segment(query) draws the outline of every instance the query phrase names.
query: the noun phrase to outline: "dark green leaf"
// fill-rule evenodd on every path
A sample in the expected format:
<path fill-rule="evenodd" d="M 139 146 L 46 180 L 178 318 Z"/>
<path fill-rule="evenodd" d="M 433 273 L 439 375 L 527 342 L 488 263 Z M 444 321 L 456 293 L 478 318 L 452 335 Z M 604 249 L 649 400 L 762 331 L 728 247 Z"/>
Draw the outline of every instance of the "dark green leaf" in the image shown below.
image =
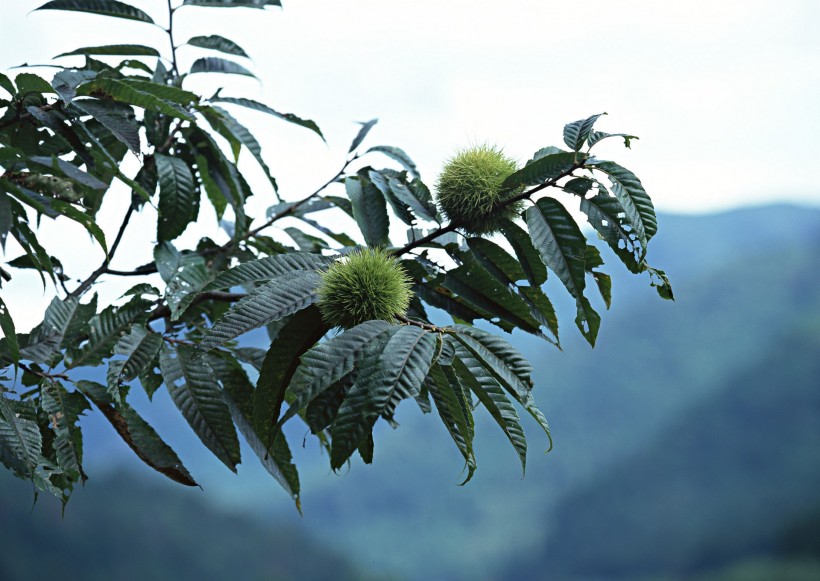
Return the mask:
<path fill-rule="evenodd" d="M 72 164 L 57 157 L 33 156 L 28 160 L 58 172 L 87 187 L 98 190 L 106 190 L 108 185 L 92 175 L 81 170 Z"/>
<path fill-rule="evenodd" d="M 76 95 L 76 89 L 82 82 L 95 78 L 98 72 L 83 70 L 64 70 L 55 74 L 51 84 L 67 106 L 71 102 Z"/>
<path fill-rule="evenodd" d="M 133 325 L 129 332 L 118 341 L 114 348 L 114 354 L 126 356 L 121 371 L 121 381 L 126 382 L 132 381 L 150 365 L 158 353 L 163 342 L 160 335 L 141 325 Z"/>
<path fill-rule="evenodd" d="M 559 202 L 551 198 L 542 198 L 526 211 L 527 223 L 534 243 L 546 265 L 553 270 L 576 301 L 577 309 L 576 324 L 593 347 L 600 322 L 600 318 L 583 295 L 585 287 L 586 257 L 586 239 L 569 213 Z"/>
<path fill-rule="evenodd" d="M 331 465 L 332 469 L 339 469 L 365 440 L 379 416 L 391 419 L 396 407 L 401 400 L 416 395 L 429 370 L 436 342 L 434 336 L 415 326 L 395 326 L 367 350 L 357 365 L 358 373 L 354 383 L 341 406 L 331 429 L 332 438 Z"/>
<path fill-rule="evenodd" d="M 213 102 L 220 102 L 238 105 L 269 114 L 289 122 L 309 129 L 315 132 L 324 140 L 322 133 L 316 123 L 310 120 L 304 120 L 293 114 L 289 113 L 281 113 L 259 102 L 244 98 L 219 97 L 210 100 Z"/>
<path fill-rule="evenodd" d="M 511 221 L 503 221 L 500 229 L 512 247 L 531 285 L 539 287 L 544 284 L 547 278 L 547 270 L 532 242 L 526 231 Z"/>
<path fill-rule="evenodd" d="M 391 325 L 384 321 L 373 320 L 363 323 L 313 347 L 301 356 L 301 361 L 287 389 L 294 395 L 294 399 L 280 421 L 281 425 L 297 413 L 322 392 L 353 371 L 354 366 L 369 345 L 377 340 L 382 335 L 392 329 Z"/>
<path fill-rule="evenodd" d="M 384 198 L 376 186 L 369 181 L 362 178 L 348 177 L 345 181 L 345 188 L 353 208 L 353 216 L 357 223 L 367 245 L 371 247 L 385 246 L 389 244 L 389 221 Z"/>
<path fill-rule="evenodd" d="M 37 75 L 30 73 L 20 73 L 15 78 L 15 83 L 17 87 L 19 95 L 25 95 L 31 93 L 55 93 L 55 91 L 47 81 Z"/>
<path fill-rule="evenodd" d="M 240 451 L 239 444 L 231 416 L 213 372 L 204 359 L 195 357 L 194 348 L 178 344 L 174 349 L 164 348 L 160 354 L 160 366 L 165 383 L 172 400 L 200 439 L 228 468 L 235 472 L 236 466 L 240 461 Z"/>
<path fill-rule="evenodd" d="M 313 272 L 326 269 L 334 259 L 316 254 L 294 252 L 289 254 L 275 255 L 242 263 L 218 276 L 214 281 L 205 288 L 206 291 L 217 290 L 246 285 L 253 282 L 267 281 L 281 275 L 297 272 Z"/>
<path fill-rule="evenodd" d="M 316 291 L 321 280 L 317 272 L 300 271 L 282 275 L 256 288 L 247 296 L 239 301 L 209 329 L 198 347 L 203 350 L 209 350 L 246 332 L 283 318 L 307 307 L 316 300 Z"/>
<path fill-rule="evenodd" d="M 593 126 L 598 118 L 606 113 L 594 115 L 582 120 L 575 121 L 565 125 L 563 132 L 563 137 L 566 145 L 576 151 L 580 151 L 589 136 Z"/>
<path fill-rule="evenodd" d="M 87 400 L 78 392 L 68 392 L 60 382 L 54 380 L 46 379 L 41 384 L 41 391 L 42 395 L 41 404 L 43 409 L 49 416 L 50 424 L 55 433 L 54 449 L 59 467 L 67 473 L 74 480 L 80 479 L 85 480 L 85 475 L 82 468 L 82 436 L 80 428 L 77 424 L 82 413 L 89 408 Z"/>
<path fill-rule="evenodd" d="M 580 153 L 555 153 L 543 157 L 520 169 L 506 178 L 502 185 L 505 189 L 514 190 L 522 186 L 538 185 L 548 180 L 555 179 L 568 174 L 574 169 L 580 166 L 587 156 Z"/>
<path fill-rule="evenodd" d="M 625 220 L 624 210 L 617 198 L 604 193 L 599 193 L 590 198 L 581 198 L 580 208 L 582 212 L 586 214 L 590 223 L 632 273 L 637 273 L 641 271 L 640 259 L 641 249 L 637 242 L 637 237 Z"/>
<path fill-rule="evenodd" d="M 83 365 L 97 365 L 106 357 L 110 356 L 115 345 L 122 335 L 126 333 L 132 324 L 145 321 L 148 317 L 147 310 L 152 303 L 136 298 L 121 306 L 111 305 L 90 320 L 88 326 L 88 342 L 80 346 L 69 347 L 67 367 L 71 368 Z"/>
<path fill-rule="evenodd" d="M 465 460 L 468 473 L 461 485 L 469 481 L 476 469 L 476 462 L 472 445 L 473 436 L 471 424 L 472 418 L 468 418 L 469 406 L 465 399 L 464 392 L 459 384 L 454 385 L 450 382 L 451 378 L 458 381 L 457 377 L 452 376 L 448 377 L 440 365 L 434 364 L 425 383 L 432 398 L 441 419 Z"/>
<path fill-rule="evenodd" d="M 619 137 L 623 138 L 625 147 L 631 148 L 631 140 L 635 140 L 639 139 L 637 136 L 620 133 L 614 134 L 596 131 L 591 131 L 587 141 L 590 148 L 600 141 L 610 137 Z"/>
<path fill-rule="evenodd" d="M 177 321 L 185 311 L 193 302 L 202 290 L 212 279 L 212 275 L 206 266 L 204 260 L 200 257 L 190 257 L 170 280 L 166 288 L 165 299 L 171 311 L 171 321 Z"/>
<path fill-rule="evenodd" d="M 378 119 L 373 119 L 367 122 L 360 122 L 361 128 L 351 144 L 349 149 L 349 153 L 353 152 L 360 145 L 374 125 L 378 122 Z"/>
<path fill-rule="evenodd" d="M 295 314 L 279 332 L 265 356 L 257 383 L 253 401 L 253 424 L 256 432 L 264 442 L 271 442 L 285 395 L 285 391 L 299 365 L 299 358 L 315 344 L 328 330 L 318 309 L 314 305 Z"/>
<path fill-rule="evenodd" d="M 43 322 L 36 326 L 31 332 L 27 346 L 21 349 L 21 358 L 41 363 L 48 363 L 59 351 L 62 340 L 71 323 L 80 301 L 72 296 L 63 300 L 56 296 L 51 302 L 45 313 Z"/>
<path fill-rule="evenodd" d="M 153 20 L 144 12 L 127 4 L 114 0 L 52 0 L 34 10 L 55 10 L 76 11 L 145 22 L 153 24 Z"/>
<path fill-rule="evenodd" d="M 368 149 L 366 153 L 376 152 L 381 153 L 401 164 L 410 174 L 414 178 L 418 178 L 419 174 L 416 166 L 412 159 L 402 150 L 400 148 L 389 146 L 375 146 Z"/>
<path fill-rule="evenodd" d="M 186 163 L 180 158 L 156 153 L 154 157 L 156 163 L 160 192 L 158 208 L 157 236 L 159 241 L 165 241 L 172 240 L 182 234 L 189 223 L 195 221 L 198 213 L 198 193 L 195 188 L 192 174 Z"/>
<path fill-rule="evenodd" d="M 218 35 L 211 35 L 207 36 L 199 36 L 193 37 L 187 41 L 187 45 L 214 50 L 227 54 L 243 57 L 248 57 L 248 54 L 238 45 L 234 42 L 228 39 Z"/>
<path fill-rule="evenodd" d="M 154 96 L 158 98 L 185 106 L 199 101 L 200 97 L 195 93 L 173 86 L 153 81 L 134 79 L 122 79 L 121 82 L 137 90 Z"/>
<path fill-rule="evenodd" d="M 53 58 L 80 55 L 111 55 L 134 56 L 144 56 L 159 57 L 160 53 L 155 49 L 144 45 L 125 44 L 121 45 L 111 45 L 79 48 L 73 51 L 60 54 Z"/>
<path fill-rule="evenodd" d="M 13 84 L 6 74 L 0 73 L 0 88 L 3 88 L 10 96 L 14 96 L 16 92 Z"/>
<path fill-rule="evenodd" d="M 195 118 L 185 109 L 156 96 L 149 92 L 138 89 L 126 82 L 110 78 L 97 78 L 78 86 L 77 95 L 92 96 L 100 98 L 107 97 L 111 99 L 140 107 L 150 111 L 154 111 L 195 123 Z"/>
<path fill-rule="evenodd" d="M 6 346 L 16 368 L 18 362 L 20 358 L 20 353 L 19 346 L 16 335 L 14 323 L 10 313 L 6 305 L 0 296 L 0 330 L 2 330 L 6 341 Z"/>
<path fill-rule="evenodd" d="M 84 380 L 76 383 L 79 390 L 96 405 L 114 428 L 117 433 L 139 458 L 149 466 L 176 482 L 189 486 L 198 486 L 176 454 L 161 438 L 152 427 L 129 406 L 125 403 L 115 404 L 103 385 Z"/>
<path fill-rule="evenodd" d="M 36 421 L 36 416 L 32 405 L 28 402 L 10 401 L 0 392 L 0 460 L 20 475 L 32 479 L 38 466 L 42 460 L 42 436 Z"/>
<path fill-rule="evenodd" d="M 237 7 L 242 7 L 263 9 L 267 6 L 281 6 L 280 0 L 185 0 L 183 4 L 186 5 L 208 7 L 222 7 L 226 8 Z"/>
<path fill-rule="evenodd" d="M 610 179 L 613 193 L 621 204 L 623 208 L 630 225 L 634 228 L 635 232 L 643 247 L 643 253 L 645 254 L 647 241 L 657 232 L 657 220 L 652 202 L 638 178 L 630 171 L 613 162 L 605 161 L 595 162 L 593 168 L 606 174 Z"/>
<path fill-rule="evenodd" d="M 454 337 L 478 357 L 489 371 L 518 398 L 525 398 L 532 388 L 532 365 L 510 344 L 501 338 L 472 326 L 462 325 L 456 325 L 452 327 L 455 332 Z"/>
<path fill-rule="evenodd" d="M 141 153 L 141 141 L 139 133 L 139 127 L 131 107 L 112 101 L 84 99 L 78 101 L 74 101 L 73 105 L 96 119 L 112 133 L 115 137 L 121 141 L 138 157 Z"/>
<path fill-rule="evenodd" d="M 215 73 L 234 74 L 248 76 L 257 78 L 252 72 L 238 63 L 217 57 L 204 57 L 195 61 L 191 67 L 190 74 L 203 73 Z"/>

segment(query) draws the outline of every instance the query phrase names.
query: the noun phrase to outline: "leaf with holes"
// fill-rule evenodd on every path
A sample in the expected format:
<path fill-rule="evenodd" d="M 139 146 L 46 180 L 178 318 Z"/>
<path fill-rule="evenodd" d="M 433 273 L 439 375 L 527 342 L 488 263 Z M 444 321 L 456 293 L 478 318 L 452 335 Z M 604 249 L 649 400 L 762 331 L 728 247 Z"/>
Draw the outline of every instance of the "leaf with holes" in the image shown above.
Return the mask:
<path fill-rule="evenodd" d="M 592 167 L 596 170 L 601 171 L 609 177 L 613 193 L 621 204 L 623 208 L 629 223 L 634 229 L 643 247 L 643 254 L 645 254 L 647 242 L 657 232 L 657 220 L 652 202 L 638 178 L 630 171 L 613 162 L 605 161 L 598 161 Z"/>

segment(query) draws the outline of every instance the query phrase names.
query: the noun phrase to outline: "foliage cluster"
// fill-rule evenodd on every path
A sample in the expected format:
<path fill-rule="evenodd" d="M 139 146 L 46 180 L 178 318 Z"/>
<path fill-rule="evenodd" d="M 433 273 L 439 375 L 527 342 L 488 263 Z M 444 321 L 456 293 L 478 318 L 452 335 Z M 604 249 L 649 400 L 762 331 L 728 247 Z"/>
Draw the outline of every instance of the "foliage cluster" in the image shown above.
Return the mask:
<path fill-rule="evenodd" d="M 196 36 L 183 43 L 210 52 L 182 70 L 173 25 L 179 9 L 265 8 L 278 0 L 168 0 L 168 51 L 137 44 L 82 47 L 63 54 L 85 57 L 82 67 L 61 67 L 50 81 L 30 72 L 0 76 L 0 86 L 8 96 L 0 100 L 0 242 L 11 238 L 21 253 L 0 268 L 5 285 L 17 269 L 33 269 L 59 293 L 31 333 L 17 333 L 9 310 L 0 299 L 2 390 L 0 397 L 0 461 L 17 475 L 32 480 L 37 488 L 67 499 L 74 485 L 85 480 L 79 419 L 93 404 L 144 463 L 183 485 L 197 484 L 175 453 L 128 403 L 129 391 L 139 386 L 151 397 L 163 386 L 203 444 L 233 472 L 240 461 L 239 431 L 264 466 L 299 505 L 299 480 L 282 426 L 298 416 L 328 451 L 332 469 L 340 469 L 357 450 L 366 463 L 373 460 L 372 428 L 380 417 L 392 423 L 397 404 L 410 398 L 426 413 L 436 410 L 464 459 L 468 481 L 475 469 L 473 409 L 482 404 L 501 427 L 525 466 L 526 442 L 514 403 L 533 416 L 549 436 L 548 424 L 532 397 L 531 365 L 505 340 L 472 324 L 484 321 L 508 333 L 517 328 L 559 346 L 558 321 L 542 286 L 550 269 L 577 303 L 576 325 L 593 346 L 601 320 L 589 301 L 587 280 L 591 279 L 609 307 L 611 283 L 598 248 L 590 244 L 567 208 L 547 191 L 562 191 L 576 197 L 588 221 L 632 273 L 647 272 L 663 298 L 672 298 L 667 276 L 645 263 L 647 244 L 658 228 L 652 202 L 635 174 L 617 164 L 594 157 L 590 149 L 611 134 L 592 129 L 600 114 L 566 125 L 563 149 L 547 146 L 500 181 L 492 214 L 499 236 L 480 237 L 460 222 L 445 219 L 409 155 L 394 146 L 360 147 L 377 121 L 362 123 L 340 170 L 316 191 L 296 201 L 282 201 L 257 139 L 227 109 L 242 106 L 300 126 L 325 139 L 315 122 L 241 96 L 202 96 L 188 89 L 191 74 L 254 74 L 235 60 L 247 55 L 237 43 L 217 35 Z M 349 216 L 365 246 L 398 261 L 413 285 L 407 310 L 388 322 L 372 313 L 336 319 L 323 314 L 317 302 L 323 279 L 361 244 L 331 227 L 335 213 Z M 57 256 L 38 241 L 37 226 L 42 218 L 70 218 L 84 227 L 105 252 L 105 260 L 74 287 Z M 154 261 L 127 272 L 111 266 L 132 216 L 148 205 L 158 209 Z M 75 11 L 155 25 L 151 15 L 117 0 L 53 0 L 36 9 Z M 263 219 L 246 214 L 246 200 L 255 193 L 236 163 L 243 152 L 256 160 L 266 176 L 272 204 Z M 198 216 L 201 203 L 211 203 L 230 239 L 223 243 L 205 237 L 192 249 L 174 244 Z M 96 221 L 97 212 L 118 181 L 129 189 L 131 200 L 113 241 L 108 241 Z M 158 273 L 163 289 L 141 280 L 114 304 L 99 305 L 93 286 L 108 277 L 142 277 Z M 265 327 L 271 340 L 270 349 L 243 348 L 237 341 L 249 331 Z M 106 367 L 106 385 L 78 379 L 75 369 Z M 453 325 L 433 325 L 426 310 L 432 306 L 451 315 Z M 377 168 L 362 162 L 385 155 L 404 169 Z M 270 235 L 287 216 L 304 226 L 282 228 L 290 243 Z M 391 241 L 391 222 L 409 227 L 404 244 Z M 126 175 L 121 166 L 129 153 L 141 161 L 136 175 Z"/>

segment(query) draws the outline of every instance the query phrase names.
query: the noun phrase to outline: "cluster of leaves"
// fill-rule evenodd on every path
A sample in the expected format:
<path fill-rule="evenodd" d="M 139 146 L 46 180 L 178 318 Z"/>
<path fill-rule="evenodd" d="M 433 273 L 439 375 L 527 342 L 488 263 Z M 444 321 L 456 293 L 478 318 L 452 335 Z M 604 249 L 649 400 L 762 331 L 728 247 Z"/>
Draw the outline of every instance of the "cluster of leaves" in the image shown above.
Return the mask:
<path fill-rule="evenodd" d="M 187 75 L 201 73 L 253 74 L 233 59 L 202 57 L 181 73 L 173 33 L 175 11 L 187 6 L 264 8 L 279 2 L 256 0 L 187 0 L 169 10 L 170 54 L 163 58 L 156 48 L 134 44 L 80 48 L 60 56 L 83 56 L 83 67 L 61 67 L 50 82 L 34 74 L 0 75 L 0 85 L 9 97 L 0 101 L 0 244 L 10 235 L 23 252 L 0 269 L 7 284 L 14 269 L 35 269 L 58 290 L 41 323 L 28 334 L 16 333 L 12 316 L 0 298 L 0 381 L 0 461 L 14 473 L 66 500 L 75 484 L 84 480 L 80 416 L 94 405 L 141 460 L 173 480 L 188 485 L 197 484 L 175 453 L 129 404 L 129 391 L 139 386 L 151 397 L 163 386 L 203 444 L 233 472 L 240 461 L 239 432 L 268 471 L 299 504 L 299 480 L 282 426 L 295 417 L 305 423 L 328 451 L 332 468 L 341 468 L 357 450 L 366 463 L 373 460 L 373 427 L 380 417 L 391 423 L 399 402 L 414 399 L 424 413 L 435 409 L 464 458 L 469 480 L 475 470 L 473 409 L 482 404 L 503 430 L 525 466 L 526 444 L 515 401 L 549 433 L 549 427 L 532 396 L 531 366 L 508 342 L 472 324 L 483 321 L 509 332 L 516 328 L 559 345 L 558 322 L 552 305 L 542 288 L 551 269 L 577 302 L 577 326 L 593 346 L 601 319 L 587 298 L 586 280 L 592 279 L 609 307 L 611 280 L 599 270 L 604 261 L 562 203 L 544 194 L 550 187 L 575 195 L 590 223 L 632 273 L 648 272 L 662 297 L 672 298 L 666 275 L 645 263 L 646 248 L 657 227 L 652 203 L 636 176 L 616 163 L 593 158 L 589 149 L 610 134 L 592 130 L 598 115 L 566 125 L 563 138 L 568 150 L 546 147 L 504 181 L 499 210 L 524 203 L 523 219 L 500 219 L 496 236 L 472 237 L 459 222 L 446 222 L 411 158 L 390 145 L 359 149 L 377 120 L 362 123 L 340 171 L 315 192 L 297 201 L 281 201 L 257 139 L 222 106 L 247 107 L 323 135 L 313 122 L 243 97 L 201 96 L 184 88 Z M 393 321 L 370 320 L 341 332 L 333 331 L 316 304 L 321 275 L 339 257 L 361 247 L 353 238 L 324 225 L 334 215 L 346 216 L 359 227 L 360 240 L 399 259 L 413 283 L 409 312 Z M 39 243 L 31 221 L 44 217 L 73 219 L 87 229 L 106 253 L 103 263 L 73 289 L 60 261 Z M 150 205 L 158 210 L 153 262 L 129 272 L 112 269 L 111 263 L 132 215 Z M 206 237 L 193 249 L 179 249 L 174 242 L 197 217 L 203 198 L 212 205 L 231 239 L 221 245 Z M 245 149 L 264 170 L 272 203 L 265 218 L 255 221 L 244 210 L 252 191 L 236 163 Z M 147 13 L 116 0 L 54 0 L 38 8 L 83 12 L 153 24 Z M 94 217 L 117 180 L 131 192 L 131 200 L 114 241 L 109 245 Z M 96 295 L 86 298 L 98 278 L 148 275 L 159 273 L 164 290 L 142 280 L 115 303 L 98 307 Z M 192 38 L 185 44 L 241 58 L 247 55 L 234 41 L 212 34 Z M 266 350 L 241 345 L 240 337 L 264 326 L 272 342 Z M 77 368 L 105 366 L 106 384 L 74 379 Z M 288 217 L 304 226 L 282 228 L 292 245 L 262 232 Z M 358 160 L 378 154 L 388 157 L 404 169 L 376 169 Z M 391 242 L 391 219 L 409 227 L 404 245 Z M 140 160 L 139 170 L 129 178 L 120 168 L 129 151 Z M 453 325 L 433 324 L 426 308 L 442 309 L 452 317 Z M 129 57 L 113 66 L 93 57 Z"/>

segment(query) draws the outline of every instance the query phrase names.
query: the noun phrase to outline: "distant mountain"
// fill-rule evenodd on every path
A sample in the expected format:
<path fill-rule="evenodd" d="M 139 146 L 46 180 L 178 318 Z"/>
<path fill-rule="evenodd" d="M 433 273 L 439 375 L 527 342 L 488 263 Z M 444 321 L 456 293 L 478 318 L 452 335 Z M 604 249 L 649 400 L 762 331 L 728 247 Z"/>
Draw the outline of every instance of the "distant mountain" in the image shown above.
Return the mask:
<path fill-rule="evenodd" d="M 32 508 L 31 486 L 4 473 L 0 477 L 0 545 L 0 577 L 6 581 L 57 578 L 107 581 L 111 580 L 180 579 L 215 580 L 236 579 L 265 581 L 346 579 L 353 580 L 367 579 L 339 549 L 318 543 L 298 527 L 218 510 L 180 489 L 148 482 L 143 478 L 123 474 L 110 478 L 89 480 L 85 489 L 76 492 L 61 519 L 59 501 L 44 497 Z"/>
<path fill-rule="evenodd" d="M 769 352 L 729 381 L 709 398 L 693 406 L 630 456 L 564 499 L 549 515 L 555 532 L 536 555 L 513 566 L 508 579 L 631 579 L 651 575 L 673 575 L 690 576 L 750 558 L 796 556 L 820 560 L 817 516 L 807 531 L 805 513 L 820 503 L 820 318 L 787 336 L 775 337 Z M 813 538 L 816 545 L 797 549 Z"/>

